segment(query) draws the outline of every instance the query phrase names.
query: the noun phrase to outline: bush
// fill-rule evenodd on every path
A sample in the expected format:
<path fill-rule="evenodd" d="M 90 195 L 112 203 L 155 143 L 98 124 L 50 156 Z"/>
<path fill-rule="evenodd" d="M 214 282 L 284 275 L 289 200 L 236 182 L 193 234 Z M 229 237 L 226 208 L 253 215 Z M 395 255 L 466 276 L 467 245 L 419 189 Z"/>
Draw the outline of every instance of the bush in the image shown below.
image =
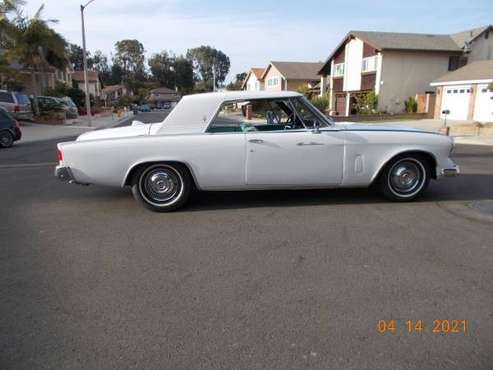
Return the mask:
<path fill-rule="evenodd" d="M 362 93 L 355 96 L 355 102 L 352 107 L 356 114 L 372 114 L 376 112 L 378 101 L 378 97 L 373 91 L 369 91 L 371 92 Z"/>
<path fill-rule="evenodd" d="M 63 83 L 57 81 L 54 88 L 47 88 L 44 93 L 47 96 L 60 97 L 64 97 L 69 96 L 78 108 L 85 107 L 85 92 L 77 87 L 75 86 L 70 87 Z M 91 100 L 91 106 L 93 103 Z"/>
<path fill-rule="evenodd" d="M 416 98 L 410 97 L 404 102 L 405 106 L 405 111 L 409 113 L 413 113 L 417 112 L 417 103 L 415 99 Z"/>
<path fill-rule="evenodd" d="M 132 104 L 132 100 L 130 97 L 126 96 L 123 96 L 119 97 L 114 106 L 115 110 L 124 109 L 122 108 L 127 107 L 131 105 Z"/>
<path fill-rule="evenodd" d="M 329 105 L 329 99 L 325 96 L 315 96 L 311 101 L 314 106 L 318 108 L 321 112 L 325 112 L 328 109 Z"/>

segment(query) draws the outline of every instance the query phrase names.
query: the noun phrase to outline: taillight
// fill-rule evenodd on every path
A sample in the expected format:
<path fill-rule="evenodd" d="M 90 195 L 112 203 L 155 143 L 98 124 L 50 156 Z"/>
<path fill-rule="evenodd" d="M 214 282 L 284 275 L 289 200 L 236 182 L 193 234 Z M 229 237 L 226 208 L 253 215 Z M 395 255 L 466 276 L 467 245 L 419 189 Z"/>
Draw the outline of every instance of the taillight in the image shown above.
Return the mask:
<path fill-rule="evenodd" d="M 14 110 L 14 112 L 18 113 L 19 111 L 20 113 L 20 106 L 19 105 L 15 105 Z"/>
<path fill-rule="evenodd" d="M 63 157 L 62 153 L 60 149 L 57 149 L 57 157 L 58 161 L 63 161 Z"/>

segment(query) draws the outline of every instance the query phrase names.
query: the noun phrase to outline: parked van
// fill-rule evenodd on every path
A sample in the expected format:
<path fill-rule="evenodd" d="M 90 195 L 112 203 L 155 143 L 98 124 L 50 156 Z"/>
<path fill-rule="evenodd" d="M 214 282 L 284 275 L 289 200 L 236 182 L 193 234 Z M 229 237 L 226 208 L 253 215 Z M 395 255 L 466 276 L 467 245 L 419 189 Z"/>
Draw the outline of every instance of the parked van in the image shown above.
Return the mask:
<path fill-rule="evenodd" d="M 29 98 L 25 95 L 21 93 L 4 90 L 0 90 L 0 107 L 4 108 L 8 112 L 17 120 L 33 120 L 33 113 L 31 103 Z"/>

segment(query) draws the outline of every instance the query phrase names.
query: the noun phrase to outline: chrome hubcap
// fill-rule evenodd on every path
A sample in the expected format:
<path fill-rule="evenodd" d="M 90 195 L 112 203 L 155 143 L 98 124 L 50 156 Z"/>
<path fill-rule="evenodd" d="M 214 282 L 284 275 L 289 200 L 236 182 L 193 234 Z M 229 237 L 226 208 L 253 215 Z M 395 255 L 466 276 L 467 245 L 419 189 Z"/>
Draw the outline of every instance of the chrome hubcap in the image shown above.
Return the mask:
<path fill-rule="evenodd" d="M 144 186 L 146 194 L 153 200 L 159 202 L 165 202 L 176 196 L 180 190 L 181 184 L 177 175 L 171 170 L 164 168 L 157 168 L 147 173 L 144 179 Z"/>
<path fill-rule="evenodd" d="M 390 173 L 390 184 L 395 191 L 401 193 L 409 193 L 413 191 L 420 185 L 422 177 L 422 173 L 418 165 L 414 162 L 407 160 L 403 161 L 395 164 Z"/>

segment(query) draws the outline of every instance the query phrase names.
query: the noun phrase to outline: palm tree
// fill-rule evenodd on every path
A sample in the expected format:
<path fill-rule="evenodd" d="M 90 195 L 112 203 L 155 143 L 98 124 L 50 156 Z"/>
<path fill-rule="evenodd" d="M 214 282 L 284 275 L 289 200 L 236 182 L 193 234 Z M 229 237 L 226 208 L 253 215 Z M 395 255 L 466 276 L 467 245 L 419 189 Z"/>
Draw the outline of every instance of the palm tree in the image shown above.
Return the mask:
<path fill-rule="evenodd" d="M 0 48 L 6 48 L 10 46 L 9 43 L 12 42 L 13 36 L 15 32 L 15 24 L 9 19 L 9 15 L 12 14 L 19 15 L 20 13 L 21 6 L 25 5 L 25 0 L 2 0 L 0 3 Z"/>
<path fill-rule="evenodd" d="M 36 73 L 40 73 L 43 75 L 50 69 L 54 67 L 60 69 L 64 68 L 68 65 L 67 52 L 67 43 L 62 36 L 49 27 L 49 23 L 55 23 L 58 21 L 50 19 L 46 20 L 42 18 L 42 14 L 44 6 L 43 4 L 32 18 L 21 16 L 16 19 L 16 28 L 13 48 L 10 50 L 13 56 L 30 71 L 33 93 L 35 95 L 41 92 L 36 80 Z"/>

